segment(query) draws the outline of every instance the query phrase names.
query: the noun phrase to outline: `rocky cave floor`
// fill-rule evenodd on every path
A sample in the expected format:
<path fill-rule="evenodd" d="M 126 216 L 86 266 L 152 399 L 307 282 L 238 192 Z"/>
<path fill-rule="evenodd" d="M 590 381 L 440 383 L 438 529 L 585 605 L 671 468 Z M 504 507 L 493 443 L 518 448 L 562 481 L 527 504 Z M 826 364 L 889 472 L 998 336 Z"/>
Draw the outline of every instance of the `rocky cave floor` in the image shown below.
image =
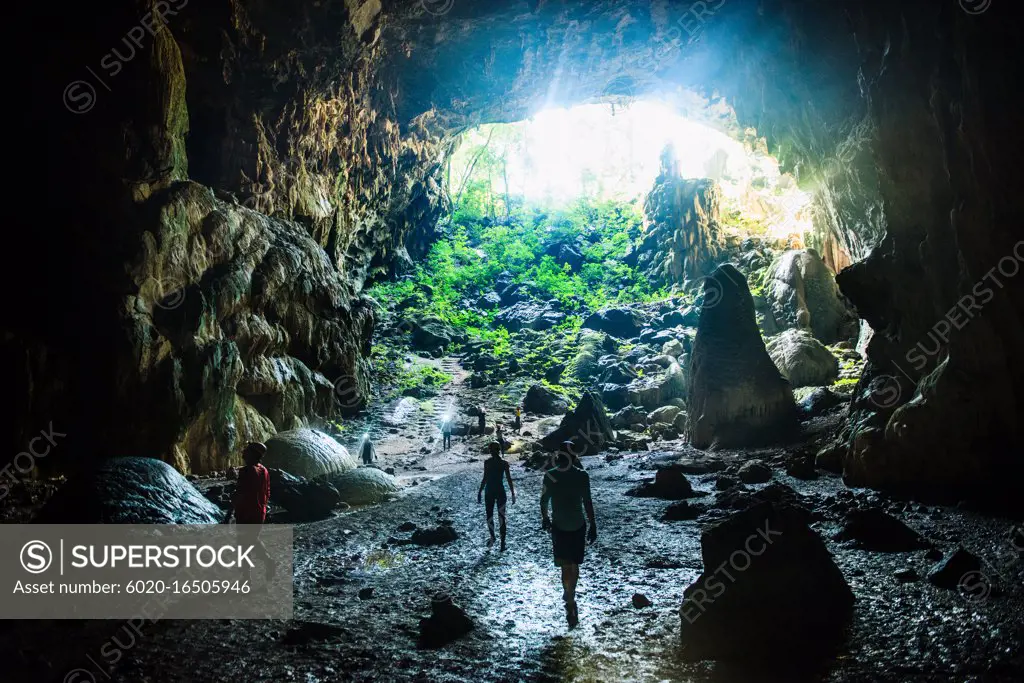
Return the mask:
<path fill-rule="evenodd" d="M 824 473 L 815 480 L 797 480 L 784 473 L 784 459 L 825 437 L 843 418 L 842 413 L 805 425 L 805 442 L 784 448 L 703 453 L 677 442 L 665 442 L 659 451 L 608 453 L 583 459 L 591 475 L 600 532 L 598 542 L 589 548 L 579 588 L 580 626 L 572 632 L 565 626 L 558 575 L 537 511 L 541 475 L 517 462 L 513 467 L 519 502 L 509 508 L 509 549 L 487 548 L 483 506 L 475 504 L 484 437 L 456 437 L 452 453 L 439 455 L 431 448 L 433 421 L 412 419 L 396 433 L 376 418 L 396 407 L 392 402 L 371 420 L 381 437 L 378 451 L 407 485 L 399 499 L 384 505 L 351 510 L 320 522 L 298 525 L 295 531 L 295 608 L 293 621 L 161 621 L 143 624 L 112 671 L 99 669 L 101 648 L 115 636 L 123 646 L 129 639 L 123 622 L 8 622 L 5 631 L 7 675 L 30 674 L 22 680 L 67 680 L 64 673 L 82 667 L 100 681 L 179 681 L 490 680 L 869 681 L 1020 681 L 1024 668 L 1021 643 L 1024 638 L 1024 568 L 1009 536 L 1014 523 L 955 507 L 927 506 L 845 487 L 837 476 Z M 770 672 L 754 660 L 741 666 L 683 661 L 678 647 L 682 591 L 701 574 L 700 525 L 728 515 L 732 494 L 716 491 L 716 479 L 752 457 L 773 465 L 773 482 L 745 487 L 751 492 L 784 483 L 799 493 L 857 598 L 856 608 L 842 652 L 818 662 L 810 653 L 793 652 L 801 671 Z M 946 556 L 961 545 L 981 558 L 992 588 L 971 593 L 935 587 L 924 579 L 934 562 L 924 551 L 876 553 L 833 540 L 849 510 L 879 505 L 920 533 Z M 670 501 L 624 495 L 663 464 L 686 461 L 694 488 L 706 495 L 690 499 L 703 513 L 693 521 L 661 521 Z M 419 619 L 428 615 L 431 594 L 447 591 L 477 623 L 468 635 L 440 649 L 418 648 Z M 423 547 L 406 543 L 410 533 L 398 531 L 407 522 L 426 528 L 449 521 L 460 536 L 449 544 Z M 437 399 L 440 404 L 485 402 L 488 390 L 470 391 L 458 377 Z M 394 452 L 415 442 L 423 434 L 428 452 L 417 456 Z M 634 608 L 633 593 L 645 594 L 653 606 Z M 916 574 L 903 582 L 897 575 L 908 568 Z M 490 389 L 492 406 L 501 403 Z"/>

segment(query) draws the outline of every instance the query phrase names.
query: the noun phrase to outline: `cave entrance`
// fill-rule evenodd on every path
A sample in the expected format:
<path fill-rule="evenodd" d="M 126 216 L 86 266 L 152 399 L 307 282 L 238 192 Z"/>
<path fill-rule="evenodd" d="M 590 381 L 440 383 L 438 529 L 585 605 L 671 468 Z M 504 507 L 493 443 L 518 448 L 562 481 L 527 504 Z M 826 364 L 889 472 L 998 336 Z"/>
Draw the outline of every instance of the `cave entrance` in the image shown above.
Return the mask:
<path fill-rule="evenodd" d="M 684 117 L 665 101 L 647 100 L 628 103 L 601 103 L 545 109 L 527 120 L 505 124 L 483 124 L 461 134 L 445 169 L 445 184 L 456 215 L 481 215 L 493 223 L 513 224 L 516 212 L 564 210 L 580 203 L 617 203 L 634 206 L 640 213 L 662 174 L 685 179 L 705 179 L 713 183 L 718 197 L 715 218 L 726 235 L 784 240 L 792 247 L 801 247 L 811 229 L 811 195 L 800 189 L 792 175 L 780 171 L 779 164 L 752 129 L 740 130 L 738 126 L 717 126 Z"/>

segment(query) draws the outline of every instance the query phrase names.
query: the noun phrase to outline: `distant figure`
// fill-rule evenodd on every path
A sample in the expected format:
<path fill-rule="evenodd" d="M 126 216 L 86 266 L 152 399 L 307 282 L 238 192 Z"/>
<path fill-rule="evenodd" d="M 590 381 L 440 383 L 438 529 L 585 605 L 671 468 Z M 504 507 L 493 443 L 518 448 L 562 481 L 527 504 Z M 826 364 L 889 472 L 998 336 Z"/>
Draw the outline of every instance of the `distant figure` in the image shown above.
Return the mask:
<path fill-rule="evenodd" d="M 447 451 L 450 449 L 452 428 L 452 419 L 450 415 L 445 415 L 441 425 L 441 429 L 443 440 L 443 450 Z"/>
<path fill-rule="evenodd" d="M 268 501 L 270 496 L 270 474 L 260 461 L 267 451 L 266 445 L 259 442 L 251 442 L 244 448 L 243 455 L 245 465 L 239 472 L 233 500 L 233 510 L 237 525 L 238 533 L 243 543 L 252 545 L 256 556 L 263 559 L 268 580 L 272 579 L 276 570 L 276 564 L 259 538 L 262 526 L 265 521 Z"/>
<path fill-rule="evenodd" d="M 502 456 L 511 445 L 511 443 L 504 438 L 501 425 L 500 423 L 495 423 L 495 439 L 499 446 Z"/>
<path fill-rule="evenodd" d="M 364 465 L 369 465 L 377 460 L 375 449 L 370 439 L 368 434 L 364 434 L 362 440 L 360 452 L 362 461 Z"/>
<path fill-rule="evenodd" d="M 595 513 L 592 501 L 589 476 L 579 465 L 579 461 L 571 455 L 572 442 L 567 442 L 556 456 L 556 466 L 545 473 L 541 496 L 542 528 L 551 532 L 554 560 L 556 565 L 561 567 L 561 575 L 566 616 L 570 629 L 575 628 L 579 621 L 575 596 L 579 575 L 579 566 L 584 560 L 586 540 L 593 544 L 597 537 Z M 552 517 L 547 516 L 549 501 L 552 508 Z"/>
<path fill-rule="evenodd" d="M 486 412 L 482 405 L 479 409 L 478 418 L 478 428 L 480 434 L 485 434 L 486 430 Z"/>
<path fill-rule="evenodd" d="M 512 503 L 515 504 L 516 498 L 513 481 L 511 476 L 509 463 L 501 457 L 500 447 L 497 442 L 492 442 L 487 445 L 491 456 L 484 462 L 484 472 L 478 493 L 478 503 L 482 502 L 481 497 L 486 491 L 486 498 L 487 524 L 490 536 L 487 546 L 493 545 L 495 541 L 493 514 L 496 505 L 500 524 L 501 552 L 506 550 L 506 495 L 504 485 L 504 479 L 508 481 Z"/>
<path fill-rule="evenodd" d="M 515 410 L 513 425 L 513 429 L 516 433 L 520 432 L 522 424 L 521 419 L 521 409 L 517 406 Z"/>

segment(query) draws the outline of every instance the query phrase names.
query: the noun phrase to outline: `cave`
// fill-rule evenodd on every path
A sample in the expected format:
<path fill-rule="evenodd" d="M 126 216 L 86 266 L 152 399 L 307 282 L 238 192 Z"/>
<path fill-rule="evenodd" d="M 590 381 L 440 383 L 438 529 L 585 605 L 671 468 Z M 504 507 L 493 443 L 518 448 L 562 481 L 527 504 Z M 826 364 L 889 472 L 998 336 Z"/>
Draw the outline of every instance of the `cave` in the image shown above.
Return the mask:
<path fill-rule="evenodd" d="M 1024 675 L 1024 508 L 1021 504 L 1024 304 L 1017 99 L 1022 82 L 1009 9 L 992 0 L 704 0 L 293 0 L 126 0 L 102 7 L 78 6 L 30 19 L 49 49 L 29 63 L 32 134 L 19 141 L 13 171 L 46 181 L 36 203 L 46 218 L 11 230 L 1 357 L 9 380 L 0 515 L 12 535 L 64 524 L 145 524 L 222 528 L 252 471 L 267 477 L 268 528 L 289 532 L 288 618 L 21 617 L 8 611 L 0 635 L 6 673 L 21 681 L 394 680 L 1020 680 Z M 653 139 L 639 187 L 627 197 L 596 196 L 625 182 L 586 180 L 560 206 L 515 190 L 491 140 L 551 116 L 587 111 L 621 122 L 653 103 L 772 168 L 770 176 L 736 178 L 722 157 Z M 586 475 L 599 533 L 582 564 L 558 558 L 558 507 L 555 512 L 556 561 L 580 566 L 578 595 L 559 580 L 534 502 L 577 469 Z M 611 144 L 612 134 L 579 117 L 549 136 L 540 166 L 512 169 L 520 185 L 571 164 L 560 143 Z M 494 485 L 486 476 L 492 443 L 507 462 L 520 504 L 499 507 L 502 549 L 486 543 Z M 665 117 L 638 127 L 664 134 Z"/>

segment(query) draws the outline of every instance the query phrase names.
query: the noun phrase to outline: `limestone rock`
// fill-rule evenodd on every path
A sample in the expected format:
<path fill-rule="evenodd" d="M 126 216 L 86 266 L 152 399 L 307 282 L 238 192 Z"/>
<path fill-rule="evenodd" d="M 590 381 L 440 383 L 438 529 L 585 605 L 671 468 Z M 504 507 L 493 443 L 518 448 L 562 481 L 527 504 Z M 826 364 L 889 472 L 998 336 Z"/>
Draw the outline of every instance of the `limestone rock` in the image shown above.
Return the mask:
<path fill-rule="evenodd" d="M 834 276 L 814 249 L 787 251 L 775 264 L 769 277 L 767 295 L 775 321 L 784 329 L 807 329 L 819 340 L 825 343 L 832 343 L 856 335 L 856 322 L 847 305 L 841 298 Z"/>
<path fill-rule="evenodd" d="M 797 429 L 796 409 L 791 387 L 781 375 L 766 350 L 755 321 L 753 303 L 745 278 L 732 265 L 720 266 L 705 282 L 704 301 L 690 364 L 689 388 L 689 440 L 696 448 L 706 448 L 715 444 L 725 447 L 751 445 L 789 438 Z"/>
<path fill-rule="evenodd" d="M 625 339 L 633 338 L 639 335 L 642 328 L 642 320 L 639 314 L 631 309 L 623 308 L 611 308 L 594 313 L 584 320 L 583 326 L 590 329 L 603 332 L 614 337 Z"/>
<path fill-rule="evenodd" d="M 72 478 L 59 489 L 40 511 L 33 522 L 46 524 L 69 523 L 98 524 L 217 524 L 224 520 L 226 514 L 200 493 L 188 480 L 169 465 L 159 460 L 147 458 L 126 457 L 105 460 L 92 469 Z"/>
<path fill-rule="evenodd" d="M 826 347 L 805 330 L 788 330 L 767 341 L 767 351 L 783 377 L 787 379 L 792 387 L 817 386 L 829 386 L 839 377 L 839 362 Z"/>
<path fill-rule="evenodd" d="M 344 446 L 325 433 L 313 429 L 303 428 L 296 430 L 281 432 L 266 442 L 268 451 L 263 460 L 264 466 L 277 468 L 296 476 L 311 479 L 333 475 L 355 468 L 357 463 Z"/>
<path fill-rule="evenodd" d="M 648 422 L 653 423 L 664 422 L 662 423 L 672 424 L 680 411 L 680 407 L 668 405 L 670 406 L 664 406 L 653 411 L 647 416 Z"/>
<path fill-rule="evenodd" d="M 847 513 L 843 529 L 836 535 L 835 540 L 852 541 L 861 549 L 885 552 L 903 552 L 927 548 L 931 545 L 922 538 L 920 534 L 899 520 L 877 508 L 852 510 Z"/>
<path fill-rule="evenodd" d="M 533 384 L 528 389 L 523 400 L 523 410 L 542 415 L 560 415 L 568 412 L 568 399 L 561 394 L 541 384 Z"/>
<path fill-rule="evenodd" d="M 754 484 L 765 483 L 771 480 L 772 476 L 772 469 L 760 460 L 755 459 L 748 461 L 742 465 L 737 474 L 740 481 L 746 484 Z"/>
<path fill-rule="evenodd" d="M 615 441 L 615 435 L 601 399 L 592 392 L 585 392 L 574 410 L 565 416 L 557 429 L 540 440 L 542 447 L 550 451 L 560 451 L 564 442 L 572 441 L 575 447 L 571 454 L 578 456 L 597 454 L 606 444 Z"/>
<path fill-rule="evenodd" d="M 703 531 L 701 538 L 704 573 L 685 590 L 681 608 L 683 656 L 689 659 L 748 660 L 752 657 L 778 662 L 791 658 L 793 650 L 807 653 L 833 646 L 841 636 L 854 601 L 853 594 L 820 537 L 808 526 L 802 513 L 787 505 L 762 501 Z"/>
<path fill-rule="evenodd" d="M 533 301 L 520 301 L 498 313 L 494 319 L 494 324 L 505 327 L 509 332 L 515 332 L 525 329 L 538 331 L 550 329 L 562 323 L 566 317 L 564 313 Z"/>
<path fill-rule="evenodd" d="M 384 502 L 398 493 L 400 489 L 394 477 L 375 467 L 361 467 L 330 476 L 329 480 L 337 490 L 341 500 L 351 505 L 369 505 Z"/>
<path fill-rule="evenodd" d="M 288 522 L 303 522 L 326 518 L 343 501 L 337 489 L 328 482 L 320 480 L 312 481 L 275 468 L 268 468 L 270 476 L 271 502 L 288 510 Z"/>
<path fill-rule="evenodd" d="M 719 221 L 721 192 L 716 182 L 708 179 L 685 179 L 679 171 L 677 158 L 670 147 L 662 152 L 660 173 L 653 188 L 646 198 L 644 208 L 647 219 L 642 240 L 630 255 L 633 264 L 651 280 L 665 286 L 680 285 L 687 280 L 697 280 L 707 275 L 714 267 L 724 247 L 723 235 Z"/>

